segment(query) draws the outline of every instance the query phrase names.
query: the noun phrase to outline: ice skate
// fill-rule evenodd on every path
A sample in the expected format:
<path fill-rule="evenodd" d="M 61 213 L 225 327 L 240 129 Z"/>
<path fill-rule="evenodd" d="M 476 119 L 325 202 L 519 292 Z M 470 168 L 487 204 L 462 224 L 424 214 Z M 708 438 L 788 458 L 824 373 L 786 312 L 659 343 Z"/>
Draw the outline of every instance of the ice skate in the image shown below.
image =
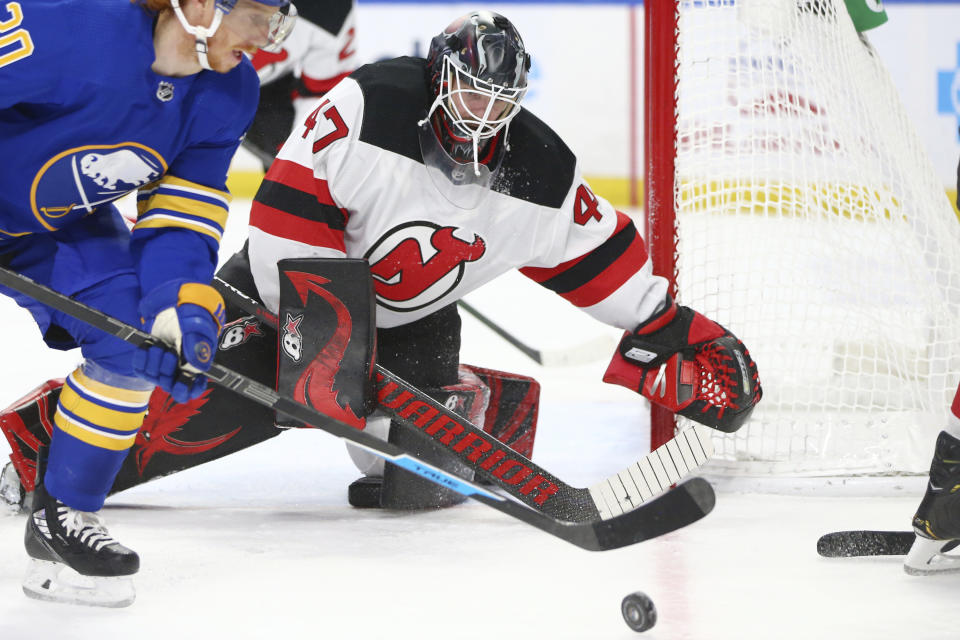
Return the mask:
<path fill-rule="evenodd" d="M 904 569 L 910 575 L 927 575 L 937 573 L 960 572 L 960 552 L 950 554 L 960 543 L 960 441 L 946 432 L 941 432 L 938 437 L 926 492 L 913 519 L 913 526 L 917 536 L 905 560 Z"/>
<path fill-rule="evenodd" d="M 133 603 L 135 594 L 131 576 L 139 570 L 139 558 L 136 553 L 120 544 L 110 536 L 101 518 L 94 513 L 72 509 L 40 490 L 38 508 L 28 517 L 25 535 L 25 547 L 31 559 L 22 585 L 24 593 L 30 597 L 43 600 L 107 607 L 124 607 Z"/>

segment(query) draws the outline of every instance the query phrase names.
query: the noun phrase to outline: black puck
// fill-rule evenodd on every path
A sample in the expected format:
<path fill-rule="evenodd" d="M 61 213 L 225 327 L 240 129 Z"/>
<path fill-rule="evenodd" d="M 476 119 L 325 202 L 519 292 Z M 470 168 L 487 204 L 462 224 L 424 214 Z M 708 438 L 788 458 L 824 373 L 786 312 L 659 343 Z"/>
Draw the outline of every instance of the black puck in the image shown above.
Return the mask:
<path fill-rule="evenodd" d="M 643 632 L 650 629 L 656 624 L 657 618 L 657 614 L 655 606 L 651 598 L 644 593 L 639 591 L 627 595 L 623 599 L 621 605 L 621 612 L 624 619 L 628 626 L 634 631 L 639 632 Z"/>

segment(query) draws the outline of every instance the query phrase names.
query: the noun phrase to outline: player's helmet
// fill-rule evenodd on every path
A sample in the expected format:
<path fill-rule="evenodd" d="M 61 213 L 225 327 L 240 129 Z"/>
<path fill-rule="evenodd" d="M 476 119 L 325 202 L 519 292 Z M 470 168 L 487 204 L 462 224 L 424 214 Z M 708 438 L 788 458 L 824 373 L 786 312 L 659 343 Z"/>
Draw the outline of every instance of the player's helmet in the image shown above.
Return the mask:
<path fill-rule="evenodd" d="M 173 11 L 184 29 L 195 38 L 197 55 L 201 65 L 206 69 L 210 69 L 207 57 L 207 39 L 213 36 L 224 18 L 237 8 L 238 4 L 247 3 L 267 5 L 278 8 L 268 20 L 259 15 L 245 15 L 236 19 L 231 28 L 240 33 L 249 33 L 252 41 L 262 40 L 261 49 L 272 52 L 279 51 L 283 42 L 293 28 L 297 13 L 296 8 L 290 0 L 216 0 L 214 18 L 208 27 L 190 24 L 183 13 L 180 4 L 181 0 L 170 0 Z"/>
<path fill-rule="evenodd" d="M 481 142 L 494 138 L 519 113 L 521 101 L 527 89 L 527 74 L 531 62 L 519 33 L 511 22 L 503 16 L 489 11 L 474 11 L 457 19 L 431 41 L 427 61 L 430 87 L 435 97 L 427 118 L 433 117 L 434 130 L 447 153 L 459 163 L 473 162 L 478 169 Z"/>

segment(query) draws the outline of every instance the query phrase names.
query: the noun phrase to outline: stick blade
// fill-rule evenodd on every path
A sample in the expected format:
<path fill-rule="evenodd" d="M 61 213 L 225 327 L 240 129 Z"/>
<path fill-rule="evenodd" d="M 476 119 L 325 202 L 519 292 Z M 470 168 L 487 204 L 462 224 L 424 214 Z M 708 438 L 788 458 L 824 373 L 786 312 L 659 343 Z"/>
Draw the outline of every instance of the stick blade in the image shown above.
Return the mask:
<path fill-rule="evenodd" d="M 911 531 L 885 531 L 853 530 L 828 533 L 820 537 L 817 543 L 817 551 L 820 556 L 829 558 L 898 555 L 907 555 L 915 539 L 915 534 Z"/>
<path fill-rule="evenodd" d="M 609 550 L 624 547 L 655 538 L 682 528 L 696 522 L 711 512 L 715 505 L 716 499 L 713 487 L 704 478 L 694 477 L 680 484 L 653 500 L 645 503 L 633 510 L 612 518 L 593 523 L 592 527 L 596 542 L 592 550 Z"/>

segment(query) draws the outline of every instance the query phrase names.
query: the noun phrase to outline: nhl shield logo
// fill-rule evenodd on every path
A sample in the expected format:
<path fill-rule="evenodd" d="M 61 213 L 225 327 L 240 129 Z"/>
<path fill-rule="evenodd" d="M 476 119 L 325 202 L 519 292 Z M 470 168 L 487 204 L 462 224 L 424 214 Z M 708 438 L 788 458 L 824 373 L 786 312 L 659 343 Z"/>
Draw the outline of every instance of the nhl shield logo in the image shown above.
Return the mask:
<path fill-rule="evenodd" d="M 161 81 L 158 85 L 156 96 L 161 102 L 168 102 L 173 99 L 174 93 L 174 86 L 172 83 L 165 81 Z"/>

